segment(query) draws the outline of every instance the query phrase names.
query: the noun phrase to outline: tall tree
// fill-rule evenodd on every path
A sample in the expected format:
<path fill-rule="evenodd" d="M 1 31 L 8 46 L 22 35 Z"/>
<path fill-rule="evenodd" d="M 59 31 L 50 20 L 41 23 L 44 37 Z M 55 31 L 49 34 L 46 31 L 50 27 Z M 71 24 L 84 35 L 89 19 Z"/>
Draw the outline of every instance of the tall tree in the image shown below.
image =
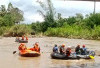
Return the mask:
<path fill-rule="evenodd" d="M 13 6 L 10 2 L 8 5 L 7 11 L 10 12 L 11 12 L 14 7 Z"/>
<path fill-rule="evenodd" d="M 13 6 L 10 2 L 8 5 L 8 10 L 7 8 L 8 12 L 9 13 L 10 13 L 13 18 L 12 18 L 14 23 L 17 24 L 21 22 L 19 21 L 23 21 L 23 12 L 18 8 L 13 7 Z"/>
<path fill-rule="evenodd" d="M 11 10 L 11 14 L 13 18 L 14 23 L 17 24 L 21 22 L 19 21 L 23 21 L 23 13 L 20 9 L 16 8 L 14 8 Z"/>
<path fill-rule="evenodd" d="M 0 16 L 4 16 L 5 15 L 7 11 L 6 10 L 5 5 L 1 5 L 0 10 Z"/>
<path fill-rule="evenodd" d="M 12 26 L 12 25 L 20 23 L 20 21 L 23 21 L 23 13 L 20 9 L 15 7 L 10 3 L 8 4 L 8 8 L 6 9 L 5 5 L 1 5 L 0 8 L 0 25 L 5 26 Z"/>
<path fill-rule="evenodd" d="M 45 22 L 43 24 L 44 27 L 42 28 L 45 28 L 44 31 L 49 27 L 55 27 L 56 25 L 55 24 L 55 20 L 54 22 L 55 18 L 55 13 L 53 5 L 51 1 L 52 0 L 46 0 L 46 2 L 45 3 L 40 1 L 38 1 L 38 2 L 42 8 L 44 10 L 38 10 L 38 11 L 44 18 Z"/>

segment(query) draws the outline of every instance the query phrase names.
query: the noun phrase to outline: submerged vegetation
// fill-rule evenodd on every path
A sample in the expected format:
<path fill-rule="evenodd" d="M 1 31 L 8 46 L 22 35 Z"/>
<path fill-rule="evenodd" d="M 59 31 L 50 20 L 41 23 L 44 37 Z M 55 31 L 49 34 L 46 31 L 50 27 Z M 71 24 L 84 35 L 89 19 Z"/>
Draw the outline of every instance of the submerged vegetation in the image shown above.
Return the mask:
<path fill-rule="evenodd" d="M 56 13 L 55 11 L 52 3 L 51 0 L 46 0 L 46 3 L 40 2 L 38 0 L 38 2 L 43 10 L 38 10 L 39 13 L 43 16 L 44 20 L 43 22 L 34 22 L 31 24 L 21 24 L 20 22 L 24 20 L 23 17 L 23 12 L 18 8 L 13 7 L 13 6 L 10 2 L 7 9 L 6 9 L 4 5 L 1 5 L 0 10 L 0 35 L 7 36 L 20 36 L 24 34 L 36 34 L 43 33 L 43 35 L 50 36 L 62 37 L 71 38 L 76 38 L 93 39 L 100 39 L 100 13 L 92 13 L 88 14 L 85 16 L 84 17 L 81 13 L 77 13 L 75 16 L 71 16 L 67 18 L 63 18 L 60 13 Z"/>

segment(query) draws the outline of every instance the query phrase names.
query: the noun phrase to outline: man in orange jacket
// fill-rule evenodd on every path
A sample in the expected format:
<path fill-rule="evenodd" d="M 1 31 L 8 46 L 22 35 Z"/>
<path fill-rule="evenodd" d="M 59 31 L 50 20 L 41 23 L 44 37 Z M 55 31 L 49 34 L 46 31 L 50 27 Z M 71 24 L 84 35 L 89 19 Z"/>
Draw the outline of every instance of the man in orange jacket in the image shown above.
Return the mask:
<path fill-rule="evenodd" d="M 24 43 L 21 43 L 18 48 L 20 51 L 23 51 L 27 49 Z"/>
<path fill-rule="evenodd" d="M 33 48 L 33 51 L 40 52 L 40 48 L 38 43 L 36 42 Z"/>
<path fill-rule="evenodd" d="M 70 45 L 68 48 L 67 46 L 66 53 L 67 57 L 70 56 L 71 52 L 71 50 Z"/>
<path fill-rule="evenodd" d="M 26 39 L 28 42 L 28 37 L 26 35 Z"/>
<path fill-rule="evenodd" d="M 24 34 L 22 37 L 22 40 L 24 40 Z"/>

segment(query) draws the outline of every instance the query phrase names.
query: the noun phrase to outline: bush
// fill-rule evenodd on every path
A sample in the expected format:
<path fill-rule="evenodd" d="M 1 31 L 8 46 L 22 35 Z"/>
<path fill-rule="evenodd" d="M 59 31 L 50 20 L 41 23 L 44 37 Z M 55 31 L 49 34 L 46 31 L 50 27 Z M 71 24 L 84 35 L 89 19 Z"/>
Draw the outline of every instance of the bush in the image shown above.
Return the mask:
<path fill-rule="evenodd" d="M 25 34 L 30 34 L 32 32 L 31 28 L 26 25 L 22 24 L 23 25 L 15 25 L 10 28 L 8 32 L 6 32 L 5 37 L 6 35 L 9 36 L 21 36 Z"/>
<path fill-rule="evenodd" d="M 7 28 L 8 27 L 0 27 L 0 35 L 2 35 L 6 32 Z"/>
<path fill-rule="evenodd" d="M 48 28 L 48 29 L 45 33 L 45 35 L 50 36 L 56 36 L 61 37 L 74 38 L 81 38 L 90 39 L 92 35 L 92 30 L 85 29 L 80 26 L 76 25 L 70 25 L 72 26 L 68 25 L 64 25 L 63 27 L 52 28 Z"/>
<path fill-rule="evenodd" d="M 100 39 L 100 25 L 98 26 L 96 28 L 96 25 L 92 31 L 92 38 L 95 39 Z"/>

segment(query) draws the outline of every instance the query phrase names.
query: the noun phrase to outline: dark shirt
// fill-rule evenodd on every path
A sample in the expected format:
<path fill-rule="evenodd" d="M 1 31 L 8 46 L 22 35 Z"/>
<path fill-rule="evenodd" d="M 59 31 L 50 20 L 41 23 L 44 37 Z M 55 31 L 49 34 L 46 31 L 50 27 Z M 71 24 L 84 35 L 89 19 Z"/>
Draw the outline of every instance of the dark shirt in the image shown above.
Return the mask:
<path fill-rule="evenodd" d="M 60 53 L 63 54 L 64 54 L 64 52 L 65 48 L 61 46 L 60 49 Z"/>
<path fill-rule="evenodd" d="M 80 54 L 85 55 L 86 55 L 86 53 L 87 49 L 85 48 L 80 48 L 82 49 L 82 53 Z"/>
<path fill-rule="evenodd" d="M 80 51 L 80 47 L 76 47 L 75 52 L 79 52 Z"/>

